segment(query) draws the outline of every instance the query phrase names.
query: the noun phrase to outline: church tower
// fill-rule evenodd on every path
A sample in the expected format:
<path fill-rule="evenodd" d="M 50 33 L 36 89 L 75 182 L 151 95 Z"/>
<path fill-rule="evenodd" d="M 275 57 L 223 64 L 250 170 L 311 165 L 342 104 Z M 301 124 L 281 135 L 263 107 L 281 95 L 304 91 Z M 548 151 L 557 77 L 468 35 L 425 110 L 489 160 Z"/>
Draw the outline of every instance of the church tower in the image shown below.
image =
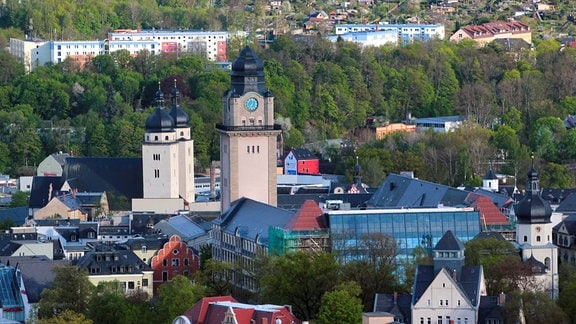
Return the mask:
<path fill-rule="evenodd" d="M 549 203 L 540 197 L 539 191 L 539 175 L 532 162 L 532 166 L 528 172 L 527 176 L 528 180 L 526 194 L 523 200 L 517 205 L 515 210 L 517 219 L 516 230 L 516 242 L 521 250 L 522 260 L 529 263 L 532 267 L 535 277 L 550 294 L 553 299 L 558 298 L 558 251 L 556 246 L 552 242 L 552 226 L 550 218 L 552 213 Z"/>
<path fill-rule="evenodd" d="M 172 106 L 169 112 L 164 107 L 164 96 L 159 86 L 155 96 L 156 107 L 146 121 L 145 136 L 142 148 L 143 178 L 143 199 L 184 199 L 189 202 L 194 202 L 194 164 L 193 143 L 188 125 L 189 116 L 180 108 L 177 102 L 180 93 L 175 87 L 172 94 Z"/>
<path fill-rule="evenodd" d="M 230 206 L 232 202 L 242 197 L 250 198 L 273 206 L 277 205 L 276 154 L 276 140 L 281 131 L 280 125 L 274 124 L 274 96 L 265 87 L 264 64 L 250 47 L 246 46 L 232 65 L 231 80 L 231 88 L 224 93 L 223 100 L 223 123 L 216 126 L 216 130 L 220 135 L 221 177 L 221 211 L 226 211 Z"/>

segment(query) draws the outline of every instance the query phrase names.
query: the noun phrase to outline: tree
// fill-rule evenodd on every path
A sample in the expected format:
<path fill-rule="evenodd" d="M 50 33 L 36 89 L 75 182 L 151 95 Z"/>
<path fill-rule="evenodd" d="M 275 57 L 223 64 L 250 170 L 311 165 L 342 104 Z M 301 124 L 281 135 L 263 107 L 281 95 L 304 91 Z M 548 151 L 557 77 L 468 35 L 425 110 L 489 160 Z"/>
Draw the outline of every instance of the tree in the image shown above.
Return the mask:
<path fill-rule="evenodd" d="M 531 277 L 531 271 L 530 267 L 523 263 L 516 251 L 514 246 L 510 242 L 491 237 L 474 239 L 466 243 L 465 256 L 467 265 L 482 265 L 484 270 L 487 289 L 489 295 L 497 295 L 502 292 L 506 293 L 510 293 L 520 288 L 527 277 Z"/>
<path fill-rule="evenodd" d="M 52 317 L 44 319 L 40 319 L 38 322 L 40 324 L 91 324 L 95 322 L 87 318 L 85 314 L 76 312 L 71 310 L 64 310 L 64 311 Z M 104 322 L 99 322 L 102 323 Z"/>
<path fill-rule="evenodd" d="M 329 253 L 323 253 L 310 254 L 303 252 L 294 253 L 273 257 L 264 266 L 260 280 L 261 300 L 270 303 L 292 305 L 295 314 L 298 318 L 310 320 L 315 318 L 321 305 L 321 298 L 325 292 L 333 290 L 339 282 L 338 272 L 340 267 L 334 255 Z"/>
<path fill-rule="evenodd" d="M 178 275 L 172 279 L 172 281 L 163 284 L 159 287 L 157 309 L 162 316 L 162 321 L 171 321 L 178 316 L 182 315 L 186 310 L 190 308 L 199 300 L 205 296 L 205 291 L 204 287 L 194 283 L 186 277 L 181 275 Z"/>
<path fill-rule="evenodd" d="M 12 198 L 10 203 L 9 206 L 11 208 L 19 207 L 28 206 L 29 198 L 29 193 L 24 192 L 20 191 L 17 191 L 17 192 L 13 194 L 11 198 Z"/>
<path fill-rule="evenodd" d="M 120 288 L 120 283 L 116 280 L 115 282 L 101 283 L 96 287 L 96 291 L 91 300 L 92 307 L 90 308 L 89 317 L 92 320 L 96 323 L 129 323 L 130 310 L 130 306 L 125 299 L 123 292 Z"/>
<path fill-rule="evenodd" d="M 361 290 L 357 283 L 353 282 L 347 282 L 340 285 L 333 291 L 325 293 L 322 297 L 321 304 L 316 321 L 314 321 L 320 324 L 345 323 L 362 323 L 362 305 L 361 300 L 357 297 Z"/>
<path fill-rule="evenodd" d="M 41 319 L 47 319 L 55 316 L 68 310 L 85 315 L 89 313 L 90 302 L 94 288 L 88 278 L 88 274 L 85 270 L 81 270 L 74 266 L 58 266 L 53 269 L 55 275 L 53 283 L 53 288 L 42 291 L 38 309 L 38 317 Z"/>
<path fill-rule="evenodd" d="M 507 296 L 503 309 L 503 313 L 507 323 L 524 323 L 528 324 L 551 323 L 570 323 L 567 316 L 557 304 L 549 297 L 547 293 L 538 291 L 525 290 L 523 291 L 516 291 Z"/>
<path fill-rule="evenodd" d="M 201 269 L 194 274 L 194 280 L 207 288 L 207 294 L 217 296 L 228 295 L 231 293 L 232 283 L 232 274 L 234 269 L 234 265 L 230 263 L 217 261 L 211 258 L 201 261 Z M 211 245 L 209 245 L 210 249 Z"/>

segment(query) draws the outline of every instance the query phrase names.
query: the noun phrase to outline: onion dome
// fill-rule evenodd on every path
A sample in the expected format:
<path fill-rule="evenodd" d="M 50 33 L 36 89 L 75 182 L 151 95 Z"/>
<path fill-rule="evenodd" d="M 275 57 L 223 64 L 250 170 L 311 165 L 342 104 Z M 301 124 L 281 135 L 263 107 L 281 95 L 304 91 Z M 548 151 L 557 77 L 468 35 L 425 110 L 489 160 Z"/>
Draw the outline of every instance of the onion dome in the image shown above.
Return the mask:
<path fill-rule="evenodd" d="M 483 179 L 484 180 L 495 180 L 499 178 L 497 176 L 491 167 L 487 172 Z"/>
<path fill-rule="evenodd" d="M 187 113 L 182 109 L 178 103 L 178 100 L 180 96 L 180 93 L 176 85 L 176 80 L 174 80 L 174 85 L 173 89 L 171 93 L 171 108 L 169 114 L 174 121 L 176 128 L 181 128 L 188 127 L 189 117 Z"/>
<path fill-rule="evenodd" d="M 517 222 L 520 224 L 527 224 L 550 223 L 550 219 L 552 212 L 552 210 L 549 204 L 546 200 L 542 199 L 539 193 L 539 182 L 538 173 L 533 165 L 527 173 L 528 180 L 526 197 L 516 206 L 516 212 Z"/>
<path fill-rule="evenodd" d="M 264 75 L 264 64 L 258 57 L 254 51 L 247 45 L 240 53 L 239 57 L 232 63 L 231 82 L 232 91 L 238 95 L 242 95 L 248 92 L 253 91 L 262 94 L 266 93 Z"/>
<path fill-rule="evenodd" d="M 150 116 L 147 118 L 145 128 L 146 126 L 146 132 L 172 132 L 174 129 L 174 121 L 172 118 L 164 108 L 164 96 L 160 88 L 160 83 L 159 87 L 155 97 L 156 107 Z"/>

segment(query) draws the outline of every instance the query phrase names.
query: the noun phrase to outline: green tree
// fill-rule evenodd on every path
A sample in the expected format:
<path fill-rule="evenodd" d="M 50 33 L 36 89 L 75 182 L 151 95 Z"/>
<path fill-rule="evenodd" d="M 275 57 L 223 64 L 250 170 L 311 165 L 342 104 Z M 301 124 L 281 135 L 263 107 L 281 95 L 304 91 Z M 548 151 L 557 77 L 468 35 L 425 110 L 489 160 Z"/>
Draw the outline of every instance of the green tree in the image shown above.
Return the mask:
<path fill-rule="evenodd" d="M 327 292 L 322 296 L 320 308 L 315 322 L 321 324 L 344 323 L 353 324 L 362 322 L 362 305 L 361 300 L 357 297 L 360 293 L 361 289 L 356 282 L 347 282 L 336 287 L 334 291 Z"/>
<path fill-rule="evenodd" d="M 38 321 L 39 324 L 90 324 L 95 323 L 91 319 L 87 318 L 85 314 L 77 312 L 70 310 L 65 310 L 52 317 L 48 318 L 43 318 Z"/>
<path fill-rule="evenodd" d="M 178 275 L 172 279 L 172 281 L 162 284 L 159 289 L 158 296 L 158 305 L 157 310 L 162 316 L 162 322 L 170 322 L 175 318 L 183 314 L 186 310 L 190 308 L 199 300 L 205 296 L 205 288 L 192 282 L 191 280 L 184 276 Z"/>
<path fill-rule="evenodd" d="M 206 294 L 215 296 L 230 295 L 231 293 L 233 279 L 232 275 L 235 268 L 233 264 L 230 263 L 217 261 L 211 258 L 201 261 L 201 270 L 196 272 L 194 275 L 194 280 L 208 289 Z"/>
<path fill-rule="evenodd" d="M 109 282 L 99 283 L 91 300 L 91 306 L 89 313 L 89 318 L 96 323 L 130 323 L 130 310 L 131 306 L 125 299 L 119 281 L 114 282 Z"/>
<path fill-rule="evenodd" d="M 325 292 L 333 290 L 339 282 L 338 272 L 340 267 L 334 255 L 324 252 L 313 254 L 302 252 L 272 257 L 262 270 L 263 275 L 260 279 L 261 301 L 278 304 L 287 304 L 292 305 L 295 314 L 298 318 L 310 320 L 315 318 L 321 305 L 321 298 Z"/>
<path fill-rule="evenodd" d="M 542 187 L 557 188 L 564 188 L 562 189 L 572 188 L 574 185 L 574 177 L 572 173 L 566 166 L 550 162 L 543 168 L 541 168 L 540 175 L 540 184 Z"/>
<path fill-rule="evenodd" d="M 520 322 L 528 324 L 551 323 L 560 323 L 565 324 L 570 323 L 567 316 L 562 310 L 554 301 L 550 299 L 549 295 L 545 292 L 526 290 L 524 292 L 516 291 L 506 296 L 506 301 L 503 308 L 503 312 L 506 322 L 512 323 L 516 323 Z M 519 311 L 521 308 L 522 312 Z"/>
<path fill-rule="evenodd" d="M 53 269 L 55 275 L 52 288 L 43 290 L 41 294 L 41 298 L 38 304 L 38 315 L 39 319 L 47 319 L 55 316 L 68 310 L 77 313 L 85 315 L 89 313 L 90 303 L 94 287 L 90 282 L 88 278 L 88 274 L 85 270 L 81 270 L 74 266 L 58 266 Z"/>
<path fill-rule="evenodd" d="M 12 198 L 10 203 L 9 206 L 11 208 L 19 207 L 28 206 L 29 200 L 29 193 L 20 191 L 17 191 L 17 192 L 13 194 L 11 198 Z"/>

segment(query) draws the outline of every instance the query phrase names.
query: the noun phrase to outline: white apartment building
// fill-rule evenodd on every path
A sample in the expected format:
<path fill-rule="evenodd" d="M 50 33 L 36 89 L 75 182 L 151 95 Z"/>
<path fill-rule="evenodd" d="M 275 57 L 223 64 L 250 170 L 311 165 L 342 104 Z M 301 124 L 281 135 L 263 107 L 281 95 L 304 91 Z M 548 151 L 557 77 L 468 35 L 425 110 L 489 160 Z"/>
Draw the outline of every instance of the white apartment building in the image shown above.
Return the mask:
<path fill-rule="evenodd" d="M 420 24 L 343 24 L 341 25 L 335 25 L 335 35 L 341 35 L 352 34 L 364 32 L 370 32 L 393 31 L 397 36 L 397 42 L 401 44 L 407 44 L 416 41 L 429 41 L 433 39 L 437 39 L 441 40 L 445 38 L 445 29 L 443 25 L 435 24 L 436 25 Z"/>
<path fill-rule="evenodd" d="M 128 30 L 118 30 L 109 34 L 107 39 L 103 40 L 59 41 L 46 41 L 26 39 L 19 39 L 11 38 L 10 43 L 10 53 L 20 59 L 27 72 L 33 71 L 36 67 L 48 64 L 58 64 L 71 57 L 82 66 L 95 56 L 120 50 L 128 50 L 133 57 L 145 49 L 154 55 L 164 53 L 190 53 L 199 54 L 214 62 L 227 62 L 227 43 L 230 35 L 226 32 L 184 31 L 160 31 L 150 30 L 146 31 Z"/>

